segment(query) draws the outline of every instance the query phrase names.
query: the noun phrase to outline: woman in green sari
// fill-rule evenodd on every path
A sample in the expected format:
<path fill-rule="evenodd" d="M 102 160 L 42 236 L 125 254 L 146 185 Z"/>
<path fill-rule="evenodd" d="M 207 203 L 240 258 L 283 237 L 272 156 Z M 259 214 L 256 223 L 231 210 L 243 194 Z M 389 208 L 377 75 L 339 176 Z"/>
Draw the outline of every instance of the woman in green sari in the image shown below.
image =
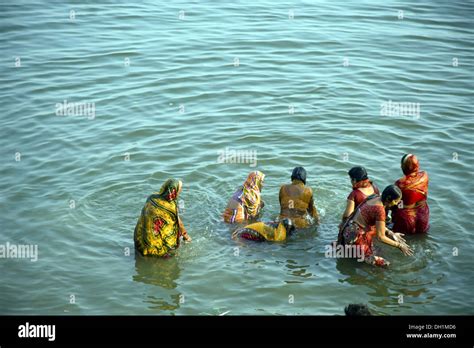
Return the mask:
<path fill-rule="evenodd" d="M 135 228 L 134 235 L 135 248 L 144 256 L 154 256 L 163 257 L 170 256 L 173 250 L 179 248 L 181 236 L 185 241 L 192 241 L 184 227 L 179 216 L 177 200 L 182 188 L 182 182 L 178 180 L 168 179 L 163 185 L 158 193 L 154 193 L 148 197 Z"/>

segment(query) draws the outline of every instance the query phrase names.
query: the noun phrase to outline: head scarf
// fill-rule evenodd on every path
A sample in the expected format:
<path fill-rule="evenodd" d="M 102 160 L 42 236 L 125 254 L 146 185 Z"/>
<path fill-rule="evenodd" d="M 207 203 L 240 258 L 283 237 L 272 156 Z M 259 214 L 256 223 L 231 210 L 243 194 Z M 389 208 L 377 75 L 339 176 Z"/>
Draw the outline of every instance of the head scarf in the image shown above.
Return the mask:
<path fill-rule="evenodd" d="M 168 179 L 162 186 L 156 196 L 169 202 L 176 202 L 181 183 L 179 180 L 172 179 Z"/>
<path fill-rule="evenodd" d="M 246 209 L 248 217 L 255 217 L 258 213 L 260 208 L 261 200 L 260 195 L 263 181 L 265 176 L 262 172 L 258 171 L 252 171 L 248 176 L 244 184 L 242 189 L 243 195 L 242 200 L 243 204 Z"/>
<path fill-rule="evenodd" d="M 402 170 L 405 175 L 408 175 L 419 172 L 419 162 L 416 156 L 412 154 L 407 154 L 402 157 L 401 164 L 401 166 Z"/>

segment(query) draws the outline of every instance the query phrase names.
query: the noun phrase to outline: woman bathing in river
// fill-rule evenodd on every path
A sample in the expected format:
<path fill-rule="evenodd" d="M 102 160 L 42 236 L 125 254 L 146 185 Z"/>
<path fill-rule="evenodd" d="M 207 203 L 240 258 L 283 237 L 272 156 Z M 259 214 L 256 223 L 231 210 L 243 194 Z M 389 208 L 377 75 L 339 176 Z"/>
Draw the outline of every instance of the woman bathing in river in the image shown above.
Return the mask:
<path fill-rule="evenodd" d="M 265 175 L 259 171 L 253 171 L 248 176 L 244 183 L 231 197 L 223 214 L 224 221 L 228 223 L 239 223 L 256 218 L 260 213 L 264 205 L 261 195 Z"/>
<path fill-rule="evenodd" d="M 144 256 L 151 256 L 166 257 L 171 255 L 172 251 L 179 247 L 181 238 L 187 241 L 192 241 L 185 229 L 179 216 L 177 200 L 182 188 L 182 182 L 174 179 L 168 179 L 162 186 L 159 192 L 153 194 L 148 197 L 136 225 L 134 233 L 134 241 L 136 250 Z"/>
<path fill-rule="evenodd" d="M 291 218 L 296 228 L 304 228 L 308 227 L 313 223 L 319 223 L 319 216 L 314 203 L 312 187 L 306 186 L 306 170 L 302 167 L 295 167 L 291 176 L 292 184 L 282 185 L 279 192 L 280 212 L 279 219 Z"/>
<path fill-rule="evenodd" d="M 263 241 L 282 242 L 286 240 L 294 231 L 295 227 L 290 219 L 285 218 L 278 222 L 257 222 L 238 229 L 232 233 L 232 238 L 235 239 L 240 238 L 255 241 Z"/>
<path fill-rule="evenodd" d="M 364 261 L 370 264 L 380 266 L 388 266 L 389 262 L 374 253 L 373 239 L 376 235 L 381 242 L 400 249 L 405 255 L 409 256 L 413 255 L 413 250 L 408 246 L 403 238 L 403 234 L 398 233 L 394 233 L 386 228 L 385 222 L 386 218 L 386 210 L 390 209 L 398 204 L 402 197 L 402 193 L 400 189 L 394 185 L 390 185 L 385 188 L 381 197 L 375 194 L 371 195 L 363 202 L 355 210 L 346 220 L 342 225 L 339 232 L 337 245 L 356 245 L 364 256 Z"/>
<path fill-rule="evenodd" d="M 395 185 L 399 187 L 403 195 L 402 201 L 403 205 L 394 208 L 392 215 L 392 220 L 394 223 L 393 230 L 401 233 L 410 234 L 426 233 L 429 228 L 429 208 L 427 204 L 427 199 L 429 179 L 428 174 L 424 171 L 419 171 L 419 163 L 417 157 L 411 154 L 405 154 L 401 160 L 401 167 L 405 176 L 396 181 Z"/>
<path fill-rule="evenodd" d="M 348 173 L 353 188 L 351 192 L 347 198 L 346 208 L 343 214 L 342 219 L 342 224 L 346 220 L 361 203 L 366 200 L 367 197 L 373 194 L 379 194 L 379 189 L 369 178 L 365 167 L 357 166 L 350 169 Z"/>

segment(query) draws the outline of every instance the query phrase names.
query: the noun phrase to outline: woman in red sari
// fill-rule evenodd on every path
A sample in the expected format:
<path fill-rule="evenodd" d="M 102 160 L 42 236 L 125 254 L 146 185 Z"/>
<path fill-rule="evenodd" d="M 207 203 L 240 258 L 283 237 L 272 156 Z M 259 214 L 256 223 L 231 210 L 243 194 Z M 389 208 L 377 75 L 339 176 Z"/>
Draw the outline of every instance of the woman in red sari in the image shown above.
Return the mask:
<path fill-rule="evenodd" d="M 429 208 L 427 204 L 427 199 L 429 179 L 428 174 L 424 171 L 419 171 L 419 163 L 417 157 L 412 154 L 405 154 L 401 160 L 401 167 L 405 176 L 395 182 L 395 185 L 401 189 L 403 197 L 402 204 L 394 209 L 392 215 L 392 220 L 394 223 L 393 230 L 400 233 L 409 234 L 426 233 L 429 228 Z"/>
<path fill-rule="evenodd" d="M 401 250 L 404 255 L 413 256 L 413 250 L 405 241 L 402 234 L 393 232 L 386 228 L 386 211 L 391 209 L 401 201 L 402 197 L 402 193 L 400 189 L 394 185 L 389 185 L 384 190 L 381 196 L 374 194 L 370 195 L 367 199 L 358 206 L 341 227 L 338 237 L 336 247 L 343 246 L 354 246 L 362 255 L 363 261 L 370 264 L 378 266 L 388 266 L 389 262 L 375 253 L 373 240 L 377 238 L 381 242 L 397 248 Z"/>

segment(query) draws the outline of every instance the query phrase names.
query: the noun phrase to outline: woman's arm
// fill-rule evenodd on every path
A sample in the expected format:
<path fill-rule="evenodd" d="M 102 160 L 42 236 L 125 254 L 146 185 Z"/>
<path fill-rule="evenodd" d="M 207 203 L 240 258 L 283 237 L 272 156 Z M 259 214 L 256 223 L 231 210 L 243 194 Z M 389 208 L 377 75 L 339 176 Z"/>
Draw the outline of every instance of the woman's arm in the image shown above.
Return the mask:
<path fill-rule="evenodd" d="M 391 239 L 386 236 L 386 228 L 385 221 L 376 221 L 376 230 L 378 238 L 378 239 L 384 243 L 394 247 L 399 247 L 399 243 Z"/>
<path fill-rule="evenodd" d="M 346 208 L 342 216 L 342 221 L 343 221 L 349 217 L 353 212 L 355 208 L 355 204 L 353 200 L 349 200 L 348 198 L 346 205 Z"/>
<path fill-rule="evenodd" d="M 378 238 L 378 239 L 384 243 L 397 248 L 401 250 L 404 254 L 408 256 L 412 256 L 413 255 L 413 251 L 406 243 L 398 241 L 395 241 L 391 239 L 386 236 L 386 228 L 385 221 L 376 221 L 376 230 Z"/>
<path fill-rule="evenodd" d="M 309 203 L 307 212 L 308 212 L 310 216 L 314 219 L 316 223 L 319 223 L 320 219 L 319 220 L 319 215 L 314 203 L 313 197 L 311 194 L 311 198 Z"/>
<path fill-rule="evenodd" d="M 406 240 L 403 238 L 404 234 L 400 233 L 396 233 L 392 231 L 388 228 L 386 226 L 386 236 L 387 236 L 397 242 L 402 242 L 406 243 Z"/>
<path fill-rule="evenodd" d="M 188 234 L 182 222 L 181 218 L 178 218 L 178 226 L 180 234 L 183 238 L 186 241 L 190 242 L 192 240 L 190 236 Z"/>

